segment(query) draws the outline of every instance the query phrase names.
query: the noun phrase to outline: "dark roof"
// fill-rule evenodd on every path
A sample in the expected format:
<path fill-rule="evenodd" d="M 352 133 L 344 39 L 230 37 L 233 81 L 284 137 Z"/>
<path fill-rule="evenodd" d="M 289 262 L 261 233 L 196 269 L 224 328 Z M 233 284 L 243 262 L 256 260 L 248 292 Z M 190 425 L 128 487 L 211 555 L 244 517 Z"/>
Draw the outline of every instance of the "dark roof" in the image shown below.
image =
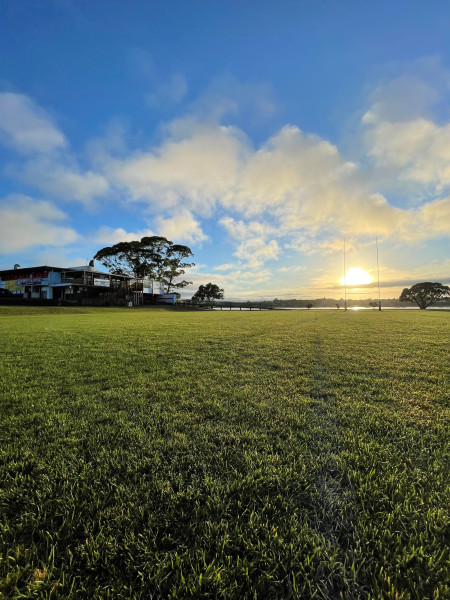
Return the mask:
<path fill-rule="evenodd" d="M 46 271 L 48 272 L 51 271 L 61 272 L 68 269 L 66 269 L 59 267 L 54 267 L 46 265 L 39 266 L 21 267 L 16 269 L 12 268 L 13 269 L 0 270 L 0 276 L 4 274 L 13 274 L 17 273 L 19 274 L 24 272 L 37 271 L 41 272 Z"/>
<path fill-rule="evenodd" d="M 6 275 L 26 273 L 33 272 L 48 272 L 52 271 L 59 272 L 68 272 L 66 271 L 81 272 L 79 271 L 89 272 L 100 275 L 107 275 L 125 279 L 132 279 L 132 277 L 125 275 L 118 275 L 110 273 L 105 271 L 101 271 L 93 267 L 88 266 L 68 267 L 55 267 L 47 265 L 39 266 L 21 267 L 16 269 L 12 268 L 13 269 L 0 270 L 0 278 Z"/>
<path fill-rule="evenodd" d="M 78 271 L 91 272 L 101 274 L 109 274 L 109 273 L 102 271 L 99 270 L 94 267 L 90 266 L 78 266 L 74 267 L 70 267 L 65 270 L 74 271 Z"/>
<path fill-rule="evenodd" d="M 101 271 L 91 266 L 80 266 L 78 267 L 72 267 L 65 269 L 65 271 L 88 272 L 101 275 L 108 275 L 116 277 L 131 279 L 132 279 L 132 277 L 127 275 L 120 274 L 116 274 L 105 271 Z"/>

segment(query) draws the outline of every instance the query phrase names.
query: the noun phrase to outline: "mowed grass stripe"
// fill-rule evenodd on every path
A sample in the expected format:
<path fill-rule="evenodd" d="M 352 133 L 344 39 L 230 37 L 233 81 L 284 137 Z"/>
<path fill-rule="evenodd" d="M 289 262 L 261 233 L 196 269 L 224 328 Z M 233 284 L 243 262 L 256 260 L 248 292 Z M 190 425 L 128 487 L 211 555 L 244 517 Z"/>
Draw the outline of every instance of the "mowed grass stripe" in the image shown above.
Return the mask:
<path fill-rule="evenodd" d="M 0 309 L 1 391 L 0 500 L 0 593 L 6 598 L 340 598 L 444 598 L 449 596 L 448 508 L 449 504 L 448 315 L 443 313 L 310 311 L 228 312 L 99 309 Z"/>

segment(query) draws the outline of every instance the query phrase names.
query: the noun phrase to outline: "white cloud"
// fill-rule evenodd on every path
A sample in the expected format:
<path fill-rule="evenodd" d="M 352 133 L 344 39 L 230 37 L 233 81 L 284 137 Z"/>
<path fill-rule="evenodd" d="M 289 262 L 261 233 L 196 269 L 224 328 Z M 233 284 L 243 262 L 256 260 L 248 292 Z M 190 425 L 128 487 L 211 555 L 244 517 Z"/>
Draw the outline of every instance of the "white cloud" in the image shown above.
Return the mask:
<path fill-rule="evenodd" d="M 198 216 L 210 216 L 219 206 L 244 216 L 246 220 L 223 217 L 220 222 L 233 239 L 240 242 L 235 252 L 243 260 L 261 260 L 278 257 L 280 250 L 276 238 L 297 234 L 296 248 L 305 253 L 313 252 L 317 245 L 313 239 L 320 233 L 330 236 L 394 236 L 406 239 L 431 237 L 448 233 L 440 215 L 447 205 L 443 199 L 408 210 L 393 206 L 382 194 L 371 191 L 357 165 L 345 159 L 335 145 L 315 135 L 306 134 L 295 126 L 287 126 L 254 150 L 244 133 L 236 127 L 220 125 L 210 111 L 203 121 L 198 118 L 205 106 L 214 106 L 213 87 L 197 108 L 198 115 L 175 120 L 165 126 L 165 138 L 161 144 L 121 159 L 114 159 L 108 153 L 108 144 L 126 152 L 122 132 L 115 131 L 112 142 L 101 147 L 101 160 L 96 163 L 104 171 L 82 170 L 73 156 L 61 149 L 66 145 L 64 136 L 54 127 L 49 117 L 26 96 L 15 94 L 0 95 L 12 115 L 9 135 L 20 148 L 47 150 L 47 154 L 27 160 L 23 165 L 10 167 L 10 172 L 58 199 L 77 200 L 89 206 L 94 198 L 103 196 L 109 191 L 125 191 L 129 199 L 143 203 L 162 215 L 157 218 L 156 226 L 160 234 L 198 244 L 206 239 L 198 220 Z M 395 166 L 401 178 L 424 183 L 433 183 L 438 191 L 450 183 L 450 125 L 439 126 L 429 120 L 417 117 L 417 113 L 429 100 L 432 93 L 416 84 L 417 96 L 424 98 L 412 113 L 414 120 L 391 121 L 399 114 L 398 95 L 391 91 L 388 102 L 379 91 L 365 116 L 366 138 L 371 144 L 369 151 L 374 161 Z M 35 141 L 41 133 L 44 141 L 41 147 Z M 14 114 L 24 112 L 22 120 L 14 118 Z M 91 155 L 100 142 L 89 147 Z"/>
<path fill-rule="evenodd" d="M 184 296 L 190 296 L 198 289 L 199 285 L 211 282 L 215 283 L 225 289 L 225 298 L 237 297 L 241 298 L 252 294 L 251 290 L 255 285 L 267 283 L 272 277 L 272 273 L 267 269 L 249 268 L 235 269 L 225 274 L 217 270 L 207 271 L 199 270 L 198 266 L 189 271 L 189 278 L 193 280 L 193 284 L 185 288 L 182 292 Z"/>
<path fill-rule="evenodd" d="M 439 259 L 429 263 L 406 269 L 396 269 L 384 268 L 382 274 L 382 283 L 383 287 L 396 286 L 409 286 L 415 283 L 423 281 L 435 281 L 447 284 L 450 283 L 450 257 L 443 259 Z"/>
<path fill-rule="evenodd" d="M 24 94 L 9 93 L 0 93 L 0 139 L 25 154 L 34 154 L 21 163 L 10 163 L 5 170 L 6 174 L 17 178 L 58 199 L 77 200 L 87 205 L 91 204 L 93 198 L 104 195 L 109 189 L 109 184 L 103 175 L 89 170 L 83 171 L 75 158 L 67 148 L 68 144 L 65 137 L 53 123 L 49 115 Z"/>
<path fill-rule="evenodd" d="M 277 259 L 280 251 L 277 241 L 273 239 L 267 242 L 264 238 L 251 238 L 251 239 L 241 242 L 234 253 L 236 257 L 246 262 L 251 267 L 258 267 L 268 260 Z"/>
<path fill-rule="evenodd" d="M 0 96 L 0 140 L 12 146 L 21 153 L 44 153 L 65 147 L 67 142 L 65 137 L 54 124 L 48 114 L 25 95 L 9 92 L 2 92 Z"/>
<path fill-rule="evenodd" d="M 427 119 L 419 118 L 409 121 L 394 122 L 386 120 L 380 120 L 376 114 L 369 112 L 363 116 L 363 123 L 367 125 L 366 136 L 366 142 L 368 146 L 368 154 L 373 160 L 377 167 L 386 167 L 390 169 L 395 169 L 396 175 L 401 181 L 409 181 L 427 186 L 431 185 L 438 194 L 450 184 L 450 124 L 440 126 Z"/>
<path fill-rule="evenodd" d="M 276 233 L 276 229 L 267 224 L 256 221 L 251 221 L 247 223 L 241 220 L 237 221 L 230 216 L 222 218 L 219 222 L 227 231 L 231 237 L 239 242 L 234 255 L 252 267 L 260 267 L 264 262 L 278 258 L 280 250 L 277 241 L 273 239 L 268 240 L 268 236 L 272 236 Z"/>
<path fill-rule="evenodd" d="M 286 126 L 277 134 L 271 138 L 259 149 L 250 156 L 239 180 L 238 193 L 229 199 L 229 204 L 244 211 L 247 215 L 258 214 L 263 209 L 283 205 L 288 202 L 300 205 L 316 200 L 319 192 L 324 192 L 329 187 L 336 189 L 340 182 L 347 180 L 351 183 L 351 179 L 355 166 L 345 161 L 340 155 L 336 147 L 315 135 L 307 135 L 295 126 Z"/>
<path fill-rule="evenodd" d="M 419 239 L 442 234 L 444 228 L 441 222 L 427 215 L 427 210 L 417 213 L 415 209 L 408 210 L 394 206 L 381 194 L 371 192 L 363 172 L 341 155 L 337 147 L 315 135 L 307 135 L 296 127 L 286 126 L 258 149 L 252 149 L 245 135 L 235 128 L 200 122 L 192 118 L 173 121 L 166 129 L 166 139 L 160 146 L 123 160 L 111 160 L 107 168 L 108 176 L 118 186 L 126 189 L 131 199 L 148 204 L 152 210 L 171 212 L 176 211 L 188 211 L 194 214 L 208 216 L 220 206 L 230 211 L 234 211 L 252 220 L 247 221 L 224 217 L 220 222 L 235 240 L 244 240 L 250 237 L 284 236 L 294 232 L 314 237 L 321 233 L 331 236 L 392 236 L 408 239 L 415 236 Z M 267 255 L 274 257 L 279 250 L 273 243 Z M 243 246 L 239 248 L 239 255 L 248 256 L 250 249 Z M 420 219 L 426 219 L 426 227 L 421 225 Z"/>
<path fill-rule="evenodd" d="M 147 229 L 136 232 L 128 232 L 122 228 L 113 228 L 106 226 L 102 226 L 93 234 L 92 238 L 96 243 L 108 246 L 116 244 L 120 242 L 128 242 L 138 240 L 144 237 L 149 237 L 156 234 L 149 229 Z"/>
<path fill-rule="evenodd" d="M 367 154 L 372 162 L 372 166 L 379 170 L 388 184 L 390 177 L 394 183 L 399 180 L 404 189 L 405 183 L 415 184 L 411 188 L 419 197 L 430 193 L 439 194 L 450 185 L 450 123 L 439 123 L 434 114 L 434 107 L 444 100 L 448 100 L 448 93 L 450 82 L 450 74 L 442 68 L 436 60 L 428 60 L 412 66 L 417 72 L 395 78 L 379 86 L 372 95 L 370 107 L 362 117 L 362 132 Z"/>
<path fill-rule="evenodd" d="M 433 235 L 448 235 L 450 232 L 450 197 L 449 197 L 424 204 L 417 212 L 417 216 L 416 233 L 424 238 L 429 237 L 429 232 L 433 232 Z M 413 231 L 410 236 L 414 239 L 417 235 L 415 236 Z"/>
<path fill-rule="evenodd" d="M 214 270 L 217 271 L 229 271 L 236 268 L 236 265 L 232 263 L 223 263 L 225 264 L 218 265 L 214 267 Z"/>
<path fill-rule="evenodd" d="M 55 223 L 66 220 L 66 215 L 51 203 L 46 201 L 37 201 L 23 195 L 12 195 L 3 199 L 0 203 L 0 253 L 9 254 L 37 245 L 54 246 L 64 246 L 76 242 L 79 238 L 78 234 L 72 229 Z"/>
<path fill-rule="evenodd" d="M 346 225 L 348 230 L 359 233 L 373 232 L 383 224 L 383 231 L 399 218 L 399 212 L 379 195 L 369 195 L 357 177 L 355 165 L 344 160 L 335 146 L 315 136 L 307 136 L 296 127 L 285 127 L 258 150 L 252 152 L 244 135 L 234 128 L 201 124 L 190 119 L 173 123 L 169 138 L 160 147 L 122 161 L 111 161 L 109 168 L 110 177 L 115 179 L 116 184 L 125 187 L 133 199 L 147 202 L 154 208 L 169 210 L 179 207 L 208 216 L 219 203 L 226 208 L 238 211 L 247 216 L 260 215 L 266 211 L 278 219 L 284 229 L 299 229 L 314 230 Z"/>
<path fill-rule="evenodd" d="M 210 213 L 217 201 L 230 192 L 240 168 L 241 156 L 245 149 L 239 134 L 233 128 L 212 126 L 189 121 L 174 122 L 171 132 L 171 137 L 158 148 L 154 148 L 151 152 L 138 153 L 127 160 L 119 161 L 112 161 L 108 169 L 108 176 L 120 187 L 124 187 L 134 200 L 146 201 L 152 206 L 161 209 L 168 209 L 179 206 L 204 214 Z"/>
<path fill-rule="evenodd" d="M 290 265 L 292 266 L 282 267 L 277 269 L 279 272 L 284 273 L 294 273 L 302 271 L 303 271 L 307 268 L 303 265 Z"/>
<path fill-rule="evenodd" d="M 89 170 L 83 173 L 74 161 L 70 161 L 68 166 L 63 163 L 63 157 L 51 157 L 45 156 L 27 161 L 21 169 L 11 168 L 11 172 L 15 173 L 17 177 L 45 192 L 59 199 L 76 200 L 91 206 L 92 200 L 96 197 L 105 195 L 109 188 L 108 182 L 104 176 Z"/>
<path fill-rule="evenodd" d="M 285 247 L 296 250 L 306 255 L 318 254 L 325 256 L 336 253 L 342 253 L 344 246 L 344 238 L 319 239 L 306 235 L 299 234 L 301 235 L 294 235 L 290 242 L 286 243 Z M 354 240 L 350 239 L 346 239 L 346 251 L 348 252 L 352 250 L 354 246 Z"/>
<path fill-rule="evenodd" d="M 80 256 L 80 249 L 77 243 L 76 247 L 58 248 L 54 246 L 47 246 L 37 251 L 33 249 L 31 260 L 24 261 L 22 258 L 18 258 L 22 267 L 41 265 L 46 265 L 56 267 L 71 267 L 83 265 L 88 265 L 89 260 L 91 260 L 91 253 L 87 253 L 86 256 Z M 9 264 L 6 264 L 4 268 L 11 268 L 11 258 Z"/>
<path fill-rule="evenodd" d="M 121 242 L 127 242 L 141 239 L 143 237 L 150 237 L 156 235 L 163 236 L 177 243 L 186 242 L 184 243 L 198 244 L 209 239 L 203 232 L 198 221 L 193 216 L 190 212 L 185 211 L 173 217 L 167 218 L 160 216 L 155 219 L 155 229 L 149 228 L 134 232 L 128 232 L 122 228 L 112 228 L 107 226 L 103 226 L 92 236 L 96 243 L 108 245 L 112 245 Z"/>
<path fill-rule="evenodd" d="M 449 234 L 449 195 L 446 188 L 450 183 L 450 125 L 434 122 L 430 112 L 424 110 L 434 99 L 427 86 L 416 85 L 417 96 L 421 98 L 406 115 L 402 115 L 400 95 L 378 92 L 364 118 L 364 131 L 375 175 L 382 169 L 396 174 L 398 179 L 416 186 L 431 186 L 434 191 L 433 199 L 408 209 L 397 207 L 378 191 L 364 169 L 344 157 L 337 146 L 318 136 L 305 133 L 295 126 L 287 125 L 255 149 L 241 128 L 220 125 L 220 119 L 239 109 L 238 95 L 225 94 L 225 103 L 212 91 L 201 100 L 188 117 L 174 120 L 162 127 L 163 141 L 147 148 L 140 138 L 125 137 L 122 125 L 112 125 L 104 140 L 95 140 L 88 145 L 87 158 L 95 162 L 95 168 L 81 168 L 77 158 L 66 149 L 67 142 L 46 113 L 25 96 L 14 94 L 0 95 L 12 116 L 11 123 L 0 120 L 4 139 L 22 151 L 41 153 L 9 168 L 9 172 L 58 199 L 73 199 L 90 206 L 93 199 L 109 193 L 114 197 L 141 204 L 147 220 L 150 212 L 157 215 L 148 225 L 157 234 L 190 244 L 198 244 L 208 239 L 201 226 L 201 218 L 210 216 L 216 211 L 223 216 L 219 221 L 234 243 L 234 253 L 245 272 L 250 268 L 258 272 L 266 261 L 278 259 L 283 251 L 293 249 L 304 254 L 329 254 L 338 250 L 343 236 L 350 240 L 376 236 L 411 241 Z M 97 243 L 110 244 L 151 235 L 149 230 L 129 232 L 122 228 L 103 227 L 95 234 Z M 141 149 L 130 152 L 131 143 Z"/>
<path fill-rule="evenodd" d="M 209 239 L 207 235 L 204 234 L 199 223 L 189 211 L 182 211 L 181 213 L 169 218 L 157 217 L 156 223 L 158 234 L 174 241 L 198 244 Z"/>
<path fill-rule="evenodd" d="M 232 237 L 238 240 L 245 240 L 253 236 L 265 236 L 274 234 L 277 230 L 268 224 L 256 221 L 251 221 L 246 223 L 242 220 L 238 221 L 229 216 L 227 217 L 223 217 L 219 222 L 227 231 Z"/>

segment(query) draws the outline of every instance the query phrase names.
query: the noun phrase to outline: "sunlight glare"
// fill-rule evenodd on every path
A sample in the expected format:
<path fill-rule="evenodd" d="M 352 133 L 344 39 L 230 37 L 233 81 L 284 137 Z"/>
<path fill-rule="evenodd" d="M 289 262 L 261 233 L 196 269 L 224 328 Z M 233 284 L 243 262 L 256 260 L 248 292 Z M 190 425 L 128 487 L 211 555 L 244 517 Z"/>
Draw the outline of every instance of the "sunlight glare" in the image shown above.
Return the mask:
<path fill-rule="evenodd" d="M 362 284 L 366 284 L 371 283 L 372 277 L 364 270 L 360 268 L 350 268 L 347 272 L 345 277 L 341 277 L 340 283 L 343 285 L 353 286 Z"/>

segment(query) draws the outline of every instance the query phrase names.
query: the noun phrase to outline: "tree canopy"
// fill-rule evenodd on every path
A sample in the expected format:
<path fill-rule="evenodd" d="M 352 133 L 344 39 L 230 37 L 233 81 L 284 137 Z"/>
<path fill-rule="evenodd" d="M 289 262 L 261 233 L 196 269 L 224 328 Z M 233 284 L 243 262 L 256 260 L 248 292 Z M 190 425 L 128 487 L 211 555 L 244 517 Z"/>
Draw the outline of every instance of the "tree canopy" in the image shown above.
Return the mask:
<path fill-rule="evenodd" d="M 194 266 L 194 263 L 183 262 L 183 260 L 193 255 L 189 247 L 175 244 L 169 247 L 166 253 L 163 271 L 161 279 L 166 286 L 167 293 L 169 293 L 172 287 L 181 288 L 190 284 L 193 282 L 184 280 L 176 282 L 174 280 L 179 277 L 183 276 L 185 273 L 185 269 Z"/>
<path fill-rule="evenodd" d="M 146 277 L 162 281 L 166 288 L 168 294 L 171 288 L 183 287 L 192 282 L 185 281 L 175 282 L 176 278 L 184 275 L 185 269 L 194 266 L 194 263 L 182 262 L 187 258 L 194 255 L 189 247 L 177 244 L 160 236 L 143 237 L 140 241 L 121 242 L 109 247 L 102 248 L 95 254 L 94 259 L 99 261 L 113 273 L 125 275 L 141 279 Z"/>
<path fill-rule="evenodd" d="M 420 309 L 425 309 L 429 306 L 435 303 L 442 298 L 450 295 L 450 287 L 440 283 L 422 282 L 414 285 L 410 288 L 404 288 L 399 298 L 400 302 L 414 302 L 418 305 Z"/>
<path fill-rule="evenodd" d="M 197 291 L 192 298 L 192 302 L 197 302 L 202 303 L 211 301 L 215 299 L 223 299 L 224 295 L 224 289 L 220 287 L 216 284 L 209 283 L 205 285 L 200 285 Z"/>

